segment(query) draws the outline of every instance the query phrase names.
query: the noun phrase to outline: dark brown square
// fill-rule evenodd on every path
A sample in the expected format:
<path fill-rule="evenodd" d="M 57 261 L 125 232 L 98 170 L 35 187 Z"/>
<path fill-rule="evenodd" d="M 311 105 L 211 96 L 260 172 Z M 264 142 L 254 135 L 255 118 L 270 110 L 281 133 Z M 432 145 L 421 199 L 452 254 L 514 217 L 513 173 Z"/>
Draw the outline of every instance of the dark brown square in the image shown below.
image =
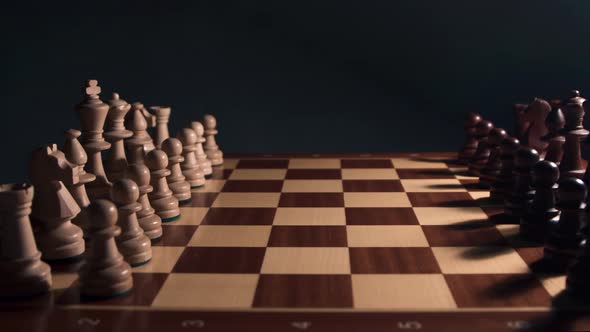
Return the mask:
<path fill-rule="evenodd" d="M 531 266 L 539 262 L 543 259 L 544 255 L 544 247 L 542 246 L 538 246 L 534 247 L 521 247 L 515 248 L 516 251 L 527 264 L 527 265 Z"/>
<path fill-rule="evenodd" d="M 210 208 L 201 223 L 201 225 L 272 225 L 276 211 L 276 208 Z"/>
<path fill-rule="evenodd" d="M 393 168 L 393 165 L 390 159 L 342 159 L 341 164 L 342 168 Z"/>
<path fill-rule="evenodd" d="M 152 244 L 152 246 L 186 246 L 199 226 L 187 225 L 175 225 L 171 224 L 169 225 L 162 225 L 163 232 L 162 236 L 159 240 Z"/>
<path fill-rule="evenodd" d="M 233 169 L 226 169 L 218 167 L 213 167 L 213 171 L 211 175 L 206 179 L 212 179 L 223 180 L 228 179 L 233 171 Z"/>
<path fill-rule="evenodd" d="M 404 190 L 399 180 L 343 180 L 343 186 L 344 192 L 403 192 Z"/>
<path fill-rule="evenodd" d="M 107 299 L 91 298 L 81 298 L 79 285 L 77 281 L 69 288 L 57 299 L 56 303 L 60 305 L 89 304 L 96 305 L 125 306 L 129 305 L 138 306 L 150 306 L 164 283 L 168 275 L 167 273 L 132 273 L 133 283 L 133 288 L 130 293 L 125 295 Z"/>
<path fill-rule="evenodd" d="M 259 273 L 261 268 L 266 248 L 227 247 L 186 247 L 177 262 L 173 270 L 176 273 Z"/>
<path fill-rule="evenodd" d="M 475 308 L 484 307 L 546 307 L 550 305 L 551 297 L 544 288 L 539 280 L 532 274 L 473 274 L 469 275 L 456 274 L 452 275 L 445 275 L 445 278 L 457 305 L 461 308 L 471 307 Z"/>
<path fill-rule="evenodd" d="M 192 192 L 191 195 L 191 201 L 185 206 L 196 207 L 210 207 L 218 196 L 218 193 L 214 192 Z"/>
<path fill-rule="evenodd" d="M 347 239 L 346 226 L 274 226 L 271 232 L 268 246 L 275 247 L 347 247 Z"/>
<path fill-rule="evenodd" d="M 308 179 L 342 179 L 341 169 L 288 169 L 286 175 L 286 179 L 299 179 L 303 180 Z"/>
<path fill-rule="evenodd" d="M 447 225 L 433 225 L 421 226 L 430 245 L 435 247 L 450 246 L 499 246 L 506 245 L 506 241 L 493 224 L 483 220 L 478 220 L 461 224 Z"/>
<path fill-rule="evenodd" d="M 222 189 L 222 192 L 281 192 L 283 184 L 283 180 L 228 180 Z"/>
<path fill-rule="evenodd" d="M 454 174 L 448 169 L 395 169 L 400 179 L 436 179 L 455 178 L 455 174 Z"/>
<path fill-rule="evenodd" d="M 408 192 L 407 195 L 413 207 L 476 207 L 480 205 L 466 192 Z"/>
<path fill-rule="evenodd" d="M 259 281 L 255 295 L 253 305 L 255 307 L 276 307 L 307 308 L 311 307 L 316 308 L 352 308 L 353 304 L 352 289 L 352 283 L 350 275 L 261 275 Z"/>
<path fill-rule="evenodd" d="M 242 159 L 237 164 L 236 168 L 247 169 L 277 169 L 288 168 L 289 160 L 287 159 Z"/>
<path fill-rule="evenodd" d="M 465 190 L 477 192 L 478 191 L 488 191 L 489 189 L 490 188 L 485 188 L 479 185 L 479 180 L 477 179 L 460 179 L 459 182 L 467 189 Z"/>
<path fill-rule="evenodd" d="M 441 273 L 441 271 L 435 257 L 430 248 L 403 248 L 349 248 L 351 267 L 352 274 L 378 274 L 411 273 Z"/>
<path fill-rule="evenodd" d="M 343 193 L 282 193 L 280 199 L 279 203 L 279 207 L 344 207 L 344 200 Z"/>
<path fill-rule="evenodd" d="M 346 224 L 349 225 L 418 225 L 419 223 L 415 214 L 412 208 L 345 208 Z"/>

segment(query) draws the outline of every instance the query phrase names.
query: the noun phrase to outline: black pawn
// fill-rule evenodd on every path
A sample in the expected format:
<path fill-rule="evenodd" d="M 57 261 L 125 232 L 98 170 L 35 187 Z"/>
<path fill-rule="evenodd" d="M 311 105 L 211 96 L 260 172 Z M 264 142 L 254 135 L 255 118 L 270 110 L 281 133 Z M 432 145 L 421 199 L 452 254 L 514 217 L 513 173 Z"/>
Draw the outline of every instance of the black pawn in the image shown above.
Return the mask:
<path fill-rule="evenodd" d="M 519 140 L 513 137 L 508 137 L 503 140 L 500 146 L 500 157 L 501 167 L 499 172 L 491 186 L 490 199 L 495 202 L 504 202 L 508 196 L 508 194 L 513 186 L 514 178 L 513 179 L 514 161 L 514 157 L 520 146 Z"/>
<path fill-rule="evenodd" d="M 477 148 L 478 141 L 475 134 L 477 124 L 482 121 L 482 117 L 478 114 L 469 112 L 466 116 L 464 123 L 465 141 L 463 146 L 459 152 L 458 157 L 458 161 L 461 163 L 466 164 L 470 161 L 474 154 Z"/>
<path fill-rule="evenodd" d="M 525 216 L 526 210 L 531 202 L 534 195 L 534 191 L 531 185 L 532 181 L 531 170 L 534 164 L 536 164 L 539 160 L 539 155 L 536 150 L 526 147 L 521 147 L 515 154 L 513 175 L 515 179 L 514 185 L 511 192 L 509 192 L 505 203 L 505 214 L 508 220 L 514 223 L 520 223 L 521 218 Z"/>
<path fill-rule="evenodd" d="M 559 177 L 559 167 L 553 162 L 544 160 L 538 162 L 533 166 L 532 173 L 532 181 L 535 191 L 534 197 L 532 202 L 528 208 L 525 217 L 521 218 L 520 229 L 520 235 L 525 239 L 540 242 L 544 242 L 550 224 L 555 222 L 559 212 L 555 207 L 555 192 L 557 188 L 557 181 Z"/>
<path fill-rule="evenodd" d="M 490 121 L 484 121 L 479 122 L 476 126 L 476 130 L 475 132 L 478 143 L 477 148 L 474 154 L 469 163 L 469 171 L 475 175 L 479 175 L 481 170 L 487 162 L 490 154 L 490 151 L 488 141 L 488 137 L 494 126 Z"/>
<path fill-rule="evenodd" d="M 542 139 L 548 142 L 548 146 L 544 160 L 553 162 L 559 165 L 563 156 L 563 145 L 565 141 L 564 136 L 560 132 L 565 124 L 565 118 L 560 106 L 559 100 L 555 100 L 551 101 L 552 107 L 545 120 L 545 124 L 549 133 Z"/>
<path fill-rule="evenodd" d="M 501 149 L 500 145 L 507 135 L 504 129 L 498 128 L 494 128 L 490 133 L 488 137 L 488 145 L 490 150 L 490 154 L 486 164 L 484 166 L 480 171 L 479 186 L 483 188 L 489 188 L 498 175 L 500 171 L 502 163 L 500 158 L 501 154 Z"/>
<path fill-rule="evenodd" d="M 559 181 L 558 193 L 557 197 L 558 201 L 557 207 L 561 212 L 555 223 L 550 225 L 551 230 L 545 244 L 544 253 L 544 258 L 559 270 L 563 270 L 569 266 L 573 261 L 583 238 L 580 232 L 586 212 L 585 212 L 587 192 L 586 186 L 583 181 L 577 178 L 564 178 Z"/>

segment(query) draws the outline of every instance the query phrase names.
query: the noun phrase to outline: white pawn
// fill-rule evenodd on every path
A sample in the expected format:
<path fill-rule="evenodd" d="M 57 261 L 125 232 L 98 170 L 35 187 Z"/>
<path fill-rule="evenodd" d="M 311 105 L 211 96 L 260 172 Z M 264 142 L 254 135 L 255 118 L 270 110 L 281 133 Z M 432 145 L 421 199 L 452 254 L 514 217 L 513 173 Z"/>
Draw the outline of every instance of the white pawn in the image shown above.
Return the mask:
<path fill-rule="evenodd" d="M 121 233 L 117 238 L 117 244 L 126 261 L 132 266 L 137 266 L 142 265 L 151 260 L 152 256 L 151 243 L 149 238 L 145 235 L 143 230 L 139 225 L 136 213 L 142 209 L 141 204 L 137 203 L 139 196 L 139 189 L 136 183 L 129 179 L 122 179 L 115 182 L 112 187 L 111 194 L 113 201 L 118 206 L 118 223 L 121 228 Z"/>
<path fill-rule="evenodd" d="M 204 149 L 207 155 L 213 166 L 219 166 L 223 164 L 223 152 L 219 148 L 216 142 L 215 137 L 218 133 L 216 129 L 216 125 L 217 125 L 215 117 L 209 114 L 204 116 L 204 125 L 205 129 L 204 132 L 206 141 L 205 142 Z"/>
<path fill-rule="evenodd" d="M 196 157 L 200 167 L 204 173 L 205 177 L 209 177 L 213 173 L 211 161 L 208 159 L 206 154 L 203 148 L 203 143 L 207 140 L 203 137 L 204 133 L 204 128 L 200 121 L 191 122 L 191 127 L 195 132 L 197 136 L 197 142 L 195 145 L 196 150 L 195 151 Z"/>
<path fill-rule="evenodd" d="M 180 217 L 180 212 L 178 199 L 173 194 L 168 185 L 166 177 L 172 173 L 167 169 L 168 163 L 168 158 L 165 152 L 156 148 L 155 150 L 150 151 L 146 157 L 146 163 L 151 172 L 151 184 L 155 190 L 148 194 L 150 201 L 156 212 L 161 218 L 163 222 L 168 222 L 176 220 Z"/>
<path fill-rule="evenodd" d="M 205 183 L 205 177 L 200 167 L 195 154 L 197 138 L 195 131 L 189 128 L 184 128 L 177 134 L 177 138 L 182 142 L 183 148 L 182 155 L 183 153 L 184 160 L 181 164 L 182 171 L 187 180 L 190 184 L 192 188 L 197 188 L 203 186 Z"/>
<path fill-rule="evenodd" d="M 150 184 L 150 171 L 147 166 L 140 164 L 132 164 L 134 165 L 129 165 L 125 173 L 125 177 L 130 179 L 138 185 L 140 195 L 138 201 L 142 206 L 141 210 L 137 212 L 138 221 L 145 234 L 153 241 L 155 241 L 161 238 L 163 232 L 161 224 L 161 219 L 155 212 L 149 201 L 148 194 L 152 192 L 153 188 Z"/>
<path fill-rule="evenodd" d="M 131 274 L 131 267 L 123 258 L 116 245 L 115 238 L 121 233 L 121 229 L 114 224 L 117 222 L 118 215 L 117 208 L 111 201 L 104 199 L 99 199 L 92 202 L 87 209 L 90 222 L 88 228 L 89 238 L 91 238 L 92 244 L 87 251 L 84 264 L 79 271 L 80 292 L 82 296 L 93 297 L 112 297 L 124 294 L 130 291 L 133 287 L 133 280 Z"/>
<path fill-rule="evenodd" d="M 167 176 L 168 185 L 173 192 L 175 197 L 179 200 L 179 204 L 184 204 L 191 201 L 191 186 L 185 179 L 180 166 L 180 162 L 184 162 L 184 158 L 181 154 L 183 149 L 182 144 L 177 138 L 166 138 L 161 144 L 161 148 L 168 156 L 169 163 L 168 168 L 171 172 L 169 176 Z"/>

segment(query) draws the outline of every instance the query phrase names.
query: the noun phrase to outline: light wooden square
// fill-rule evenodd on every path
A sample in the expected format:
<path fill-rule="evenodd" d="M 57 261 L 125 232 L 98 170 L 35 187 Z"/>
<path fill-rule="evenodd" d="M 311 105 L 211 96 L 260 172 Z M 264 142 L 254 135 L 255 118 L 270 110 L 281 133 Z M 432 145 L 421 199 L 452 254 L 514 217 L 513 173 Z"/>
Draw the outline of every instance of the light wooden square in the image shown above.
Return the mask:
<path fill-rule="evenodd" d="M 348 247 L 429 247 L 428 242 L 422 230 L 421 226 L 405 225 L 355 225 L 351 226 L 347 226 Z"/>
<path fill-rule="evenodd" d="M 294 158 L 296 159 L 291 159 L 289 164 L 289 168 L 294 169 L 340 169 L 341 164 L 340 163 L 340 159 L 316 158 Z"/>
<path fill-rule="evenodd" d="M 283 185 L 282 192 L 343 192 L 343 186 L 341 180 L 284 180 Z"/>
<path fill-rule="evenodd" d="M 173 223 L 176 225 L 200 225 L 200 224 L 210 208 L 190 207 L 180 207 L 181 214 L 180 218 Z"/>
<path fill-rule="evenodd" d="M 406 193 L 402 192 L 383 193 L 369 192 L 367 193 L 363 192 L 357 193 L 349 192 L 345 192 L 344 195 L 345 206 L 348 207 L 411 207 L 411 204 Z"/>
<path fill-rule="evenodd" d="M 394 168 L 384 168 L 380 169 L 372 168 L 363 169 L 357 168 L 352 169 L 342 169 L 342 178 L 345 180 L 396 180 L 400 178 Z"/>
<path fill-rule="evenodd" d="M 55 273 L 56 272 L 52 273 L 52 282 L 51 289 L 54 291 L 60 291 L 65 290 L 71 286 L 78 278 L 78 273 L 74 273 L 67 272 L 63 273 L 59 272 Z"/>
<path fill-rule="evenodd" d="M 498 224 L 500 225 L 496 225 L 496 227 L 503 237 L 508 238 L 506 239 L 516 238 L 519 236 L 520 230 L 520 226 L 517 224 Z"/>
<path fill-rule="evenodd" d="M 456 304 L 442 274 L 414 274 L 392 275 L 383 274 L 385 275 L 352 275 L 352 280 L 354 303 L 354 308 L 367 309 L 402 309 L 406 310 L 419 309 L 445 309 L 456 308 Z"/>
<path fill-rule="evenodd" d="M 280 193 L 227 193 L 221 192 L 217 197 L 212 206 L 213 207 L 277 207 L 280 197 Z"/>
<path fill-rule="evenodd" d="M 223 187 L 224 186 L 226 181 L 225 180 L 211 179 L 207 179 L 204 186 L 198 188 L 194 188 L 190 190 L 193 192 L 220 192 Z"/>
<path fill-rule="evenodd" d="M 448 225 L 478 220 L 487 220 L 488 218 L 484 211 L 478 207 L 414 207 L 413 209 L 420 224 L 423 225 Z"/>
<path fill-rule="evenodd" d="M 258 274 L 187 274 L 170 274 L 155 299 L 152 305 L 154 307 L 185 308 L 248 308 L 252 305 L 258 280 Z"/>
<path fill-rule="evenodd" d="M 293 225 L 297 226 L 310 225 L 346 225 L 345 208 L 316 208 L 310 207 L 308 208 L 278 208 L 275 215 L 273 225 Z"/>
<path fill-rule="evenodd" d="M 202 225 L 197 230 L 189 242 L 188 246 L 219 247 L 266 247 L 270 234 L 271 226 L 254 226 L 232 225 Z"/>
<path fill-rule="evenodd" d="M 566 275 L 541 275 L 537 277 L 541 280 L 542 284 L 547 291 L 551 296 L 556 296 L 564 290 L 566 286 Z"/>
<path fill-rule="evenodd" d="M 401 181 L 403 187 L 406 192 L 463 192 L 467 191 L 465 187 L 456 179 L 407 179 Z"/>
<path fill-rule="evenodd" d="M 225 158 L 223 164 L 223 168 L 226 169 L 234 169 L 237 165 L 239 161 L 239 159 L 231 159 Z"/>
<path fill-rule="evenodd" d="M 433 252 L 443 273 L 450 274 L 475 274 L 490 273 L 494 274 L 511 273 L 529 273 L 530 271 L 526 263 L 514 249 L 510 247 L 500 247 L 492 246 L 486 247 L 482 246 L 480 247 L 432 247 Z"/>
<path fill-rule="evenodd" d="M 236 169 L 232 171 L 229 179 L 232 180 L 284 180 L 287 170 L 285 169 Z"/>
<path fill-rule="evenodd" d="M 185 247 L 159 246 L 152 246 L 152 260 L 146 264 L 138 267 L 133 268 L 133 273 L 170 273 L 184 250 Z"/>
<path fill-rule="evenodd" d="M 321 247 L 267 247 L 263 264 L 261 270 L 261 274 L 351 274 L 349 255 L 347 248 Z"/>
<path fill-rule="evenodd" d="M 462 180 L 477 180 L 479 176 L 476 176 L 468 174 L 468 168 L 466 167 L 462 167 L 458 168 L 449 168 L 450 171 L 454 174 L 457 179 Z"/>
<path fill-rule="evenodd" d="M 426 161 L 414 160 L 410 158 L 392 158 L 392 161 L 395 168 L 407 168 L 416 169 L 421 168 L 419 169 L 432 168 L 448 168 L 446 164 L 442 162 L 432 161 Z"/>
<path fill-rule="evenodd" d="M 473 192 L 469 192 L 469 195 L 475 200 L 489 199 L 490 195 L 490 192 L 488 191 L 471 191 Z"/>

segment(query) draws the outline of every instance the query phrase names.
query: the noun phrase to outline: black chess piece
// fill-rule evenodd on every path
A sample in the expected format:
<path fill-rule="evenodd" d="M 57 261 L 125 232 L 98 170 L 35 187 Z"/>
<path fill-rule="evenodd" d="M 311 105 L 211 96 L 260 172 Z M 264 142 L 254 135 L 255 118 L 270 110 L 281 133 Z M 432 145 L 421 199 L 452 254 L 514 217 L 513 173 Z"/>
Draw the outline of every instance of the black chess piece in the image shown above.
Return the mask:
<path fill-rule="evenodd" d="M 478 141 L 477 148 L 473 156 L 469 162 L 468 166 L 471 173 L 479 176 L 480 171 L 487 162 L 490 154 L 490 151 L 488 141 L 488 137 L 494 126 L 490 121 L 483 120 L 479 122 L 476 126 L 475 134 Z"/>
<path fill-rule="evenodd" d="M 545 125 L 549 133 L 543 137 L 543 141 L 549 142 L 544 160 L 553 162 L 559 165 L 563 156 L 563 145 L 565 141 L 565 137 L 561 133 L 561 131 L 565 125 L 565 118 L 560 106 L 560 100 L 552 100 L 551 102 L 552 108 L 545 120 Z"/>
<path fill-rule="evenodd" d="M 488 137 L 488 145 L 490 152 L 490 154 L 486 164 L 483 167 L 480 172 L 480 176 L 478 185 L 482 188 L 489 188 L 498 175 L 500 171 L 502 163 L 500 158 L 501 154 L 501 149 L 500 145 L 507 135 L 504 129 L 500 128 L 494 128 L 490 133 Z"/>
<path fill-rule="evenodd" d="M 477 148 L 478 141 L 475 134 L 477 124 L 482 121 L 482 117 L 476 113 L 469 112 L 466 116 L 464 123 L 465 141 L 463 146 L 459 152 L 458 157 L 458 161 L 463 164 L 467 164 L 473 156 Z"/>
<path fill-rule="evenodd" d="M 522 147 L 515 153 L 513 177 L 515 177 L 515 181 L 511 191 L 507 196 L 504 207 L 504 211 L 507 218 L 510 222 L 516 223 L 520 223 L 521 218 L 525 215 L 527 207 L 531 203 L 534 193 L 534 191 L 531 185 L 532 180 L 531 173 L 531 169 L 539 160 L 539 155 L 537 151 L 531 148 L 526 147 Z"/>
<path fill-rule="evenodd" d="M 550 161 L 544 160 L 536 163 L 532 169 L 532 181 L 535 192 L 533 200 L 528 208 L 525 216 L 521 219 L 520 228 L 520 235 L 525 239 L 540 242 L 544 242 L 548 232 L 549 225 L 556 222 L 559 212 L 555 207 L 555 192 L 557 188 L 557 181 L 559 177 L 559 169 L 557 165 Z"/>
<path fill-rule="evenodd" d="M 577 178 L 564 178 L 559 181 L 557 199 L 558 203 L 557 208 L 561 211 L 560 215 L 555 222 L 550 225 L 550 232 L 545 244 L 544 253 L 544 260 L 550 262 L 552 266 L 559 270 L 565 270 L 573 261 L 583 238 L 580 231 L 584 221 L 586 213 L 585 211 L 587 194 L 587 189 L 583 181 Z"/>
<path fill-rule="evenodd" d="M 490 200 L 496 202 L 504 202 L 512 188 L 514 180 L 513 176 L 514 164 L 514 157 L 520 146 L 519 140 L 513 137 L 507 137 L 502 142 L 500 146 L 500 157 L 501 167 L 499 172 L 491 186 L 490 196 Z"/>
<path fill-rule="evenodd" d="M 588 282 L 590 279 L 590 243 L 584 240 L 581 245 L 577 256 L 573 263 L 567 272 L 566 285 L 566 292 L 570 294 L 574 297 L 578 297 L 587 301 L 590 295 L 590 283 Z"/>
<path fill-rule="evenodd" d="M 573 95 L 568 101 L 566 105 L 564 114 L 565 118 L 565 125 L 561 132 L 565 137 L 565 141 L 563 145 L 563 157 L 560 166 L 560 173 L 562 177 L 573 177 L 582 178 L 585 172 L 582 161 L 580 141 L 588 136 L 588 130 L 584 129 L 583 126 L 584 108 L 582 104 L 583 102 L 578 91 L 572 91 Z"/>

